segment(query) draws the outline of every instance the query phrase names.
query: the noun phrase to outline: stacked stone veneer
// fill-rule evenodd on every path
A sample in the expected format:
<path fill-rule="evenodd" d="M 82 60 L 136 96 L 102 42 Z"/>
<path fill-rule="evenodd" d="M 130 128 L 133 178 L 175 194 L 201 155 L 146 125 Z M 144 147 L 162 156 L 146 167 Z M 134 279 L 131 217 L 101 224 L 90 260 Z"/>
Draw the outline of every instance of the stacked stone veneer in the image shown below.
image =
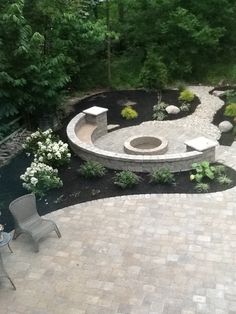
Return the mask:
<path fill-rule="evenodd" d="M 103 150 L 97 147 L 93 143 L 94 141 L 107 133 L 107 109 L 96 107 L 93 107 L 77 115 L 71 120 L 67 127 L 67 134 L 72 150 L 80 157 L 85 160 L 93 160 L 99 162 L 108 168 L 120 170 L 128 170 L 140 172 L 149 172 L 156 169 L 167 167 L 173 172 L 185 171 L 191 169 L 194 162 L 200 162 L 204 160 L 215 161 L 215 148 L 217 144 L 213 145 L 211 140 L 211 146 L 203 149 L 201 147 L 200 150 L 194 149 L 192 145 L 188 146 L 186 142 L 187 151 L 182 153 L 151 156 L 143 155 L 130 155 L 123 153 L 117 153 Z M 79 129 L 84 127 L 86 123 L 91 124 L 96 124 L 96 126 L 89 136 L 91 139 L 91 143 L 87 143 L 81 140 L 77 135 Z"/>

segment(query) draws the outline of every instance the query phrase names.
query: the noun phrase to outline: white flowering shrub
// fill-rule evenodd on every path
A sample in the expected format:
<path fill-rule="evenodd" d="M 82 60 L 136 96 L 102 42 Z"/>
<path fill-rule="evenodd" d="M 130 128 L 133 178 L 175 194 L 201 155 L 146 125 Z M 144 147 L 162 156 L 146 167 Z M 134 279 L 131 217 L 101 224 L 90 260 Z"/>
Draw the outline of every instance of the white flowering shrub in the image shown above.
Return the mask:
<path fill-rule="evenodd" d="M 58 176 L 58 170 L 54 169 L 50 166 L 43 163 L 37 162 L 32 162 L 30 167 L 27 168 L 25 173 L 24 174 L 20 176 L 20 179 L 24 181 L 23 186 L 23 187 L 32 192 L 40 196 L 43 196 L 48 190 L 61 187 L 63 184 L 61 180 Z"/>
<path fill-rule="evenodd" d="M 25 142 L 23 145 L 23 147 L 27 152 L 35 154 L 37 152 L 38 148 L 38 144 L 39 142 L 43 143 L 48 139 L 51 141 L 56 141 L 57 139 L 57 138 L 53 133 L 52 129 L 49 129 L 45 131 L 38 129 L 38 130 L 27 137 Z"/>
<path fill-rule="evenodd" d="M 67 163 L 70 161 L 71 155 L 70 150 L 69 152 L 68 144 L 62 142 L 58 137 L 54 135 L 52 130 L 50 129 L 44 131 L 39 130 L 27 137 L 25 144 L 22 146 L 30 153 L 34 153 L 35 161 L 43 163 L 57 167 Z"/>
<path fill-rule="evenodd" d="M 71 154 L 69 151 L 68 144 L 64 143 L 60 140 L 58 142 L 54 142 L 49 139 L 46 139 L 45 143 L 39 142 L 38 143 L 38 147 L 39 147 L 36 154 L 35 155 L 35 159 L 41 162 L 51 165 L 56 166 L 60 166 L 69 162 L 70 160 Z"/>

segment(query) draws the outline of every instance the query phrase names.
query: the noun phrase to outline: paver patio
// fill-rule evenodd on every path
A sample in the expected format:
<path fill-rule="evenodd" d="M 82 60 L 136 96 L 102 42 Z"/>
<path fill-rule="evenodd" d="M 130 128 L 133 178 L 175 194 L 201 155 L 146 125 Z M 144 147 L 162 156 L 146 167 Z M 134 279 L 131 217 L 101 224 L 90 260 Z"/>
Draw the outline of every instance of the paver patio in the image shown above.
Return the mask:
<path fill-rule="evenodd" d="M 40 243 L 40 252 L 36 254 L 26 236 L 22 236 L 12 243 L 13 255 L 5 247 L 2 253 L 6 267 L 17 288 L 14 293 L 7 280 L 0 283 L 0 314 L 22 313 L 27 314 L 100 314 L 104 313 L 141 314 L 191 314 L 195 313 L 236 314 L 236 205 L 235 201 L 236 187 L 223 192 L 189 195 L 181 194 L 128 196 L 101 200 L 75 205 L 46 215 L 57 223 L 62 234 L 61 240 L 52 234 Z M 217 147 L 217 159 L 236 169 L 236 145 L 230 147 Z"/>

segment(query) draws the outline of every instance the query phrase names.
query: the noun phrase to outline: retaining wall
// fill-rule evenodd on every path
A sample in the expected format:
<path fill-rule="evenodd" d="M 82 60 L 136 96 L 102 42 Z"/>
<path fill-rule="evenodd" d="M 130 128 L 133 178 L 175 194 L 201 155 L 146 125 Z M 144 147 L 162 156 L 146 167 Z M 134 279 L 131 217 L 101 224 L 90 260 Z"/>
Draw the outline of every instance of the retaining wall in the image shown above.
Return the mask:
<path fill-rule="evenodd" d="M 85 113 L 80 113 L 71 120 L 67 127 L 67 134 L 71 148 L 78 156 L 85 160 L 93 160 L 99 162 L 108 168 L 120 170 L 128 170 L 140 172 L 149 172 L 153 170 L 165 167 L 169 168 L 171 172 L 176 172 L 188 170 L 192 169 L 191 165 L 195 162 L 199 162 L 206 160 L 213 162 L 215 161 L 215 147 L 212 147 L 202 152 L 194 150 L 176 154 L 169 154 L 152 156 L 140 155 L 131 155 L 106 151 L 94 146 L 93 141 L 103 135 L 106 130 L 104 129 L 104 125 L 99 127 L 99 123 L 90 135 L 92 144 L 81 141 L 76 134 L 79 128 L 83 127 L 88 122 Z M 105 118 L 100 117 L 98 121 L 106 121 Z"/>

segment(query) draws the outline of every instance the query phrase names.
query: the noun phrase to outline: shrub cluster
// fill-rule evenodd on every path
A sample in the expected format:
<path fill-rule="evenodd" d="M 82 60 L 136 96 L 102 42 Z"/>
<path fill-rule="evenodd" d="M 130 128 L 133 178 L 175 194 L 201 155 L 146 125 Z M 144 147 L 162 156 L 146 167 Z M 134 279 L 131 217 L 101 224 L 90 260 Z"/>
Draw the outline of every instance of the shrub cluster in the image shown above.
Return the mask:
<path fill-rule="evenodd" d="M 155 183 L 167 184 L 171 184 L 175 183 L 175 181 L 174 174 L 170 172 L 171 171 L 167 168 L 160 168 L 162 169 L 154 170 L 150 175 L 150 182 Z"/>
<path fill-rule="evenodd" d="M 236 122 L 236 103 L 231 103 L 227 105 L 224 113 L 225 116 L 233 117 Z"/>
<path fill-rule="evenodd" d="M 116 173 L 114 180 L 114 184 L 122 188 L 123 189 L 127 188 L 131 188 L 138 184 L 140 181 L 141 180 L 139 176 L 138 176 L 134 173 L 133 172 L 128 170 L 125 170 L 118 173 Z"/>
<path fill-rule="evenodd" d="M 186 89 L 184 90 L 180 93 L 179 100 L 184 102 L 188 102 L 187 103 L 192 101 L 193 100 L 195 95 L 190 90 Z"/>
<path fill-rule="evenodd" d="M 26 141 L 23 146 L 29 155 L 34 155 L 34 161 L 31 166 L 27 168 L 25 173 L 19 177 L 24 181 L 23 186 L 30 191 L 41 196 L 45 194 L 48 190 L 62 186 L 62 182 L 58 175 L 58 170 L 52 167 L 57 167 L 65 164 L 69 162 L 71 157 L 71 153 L 69 151 L 68 144 L 62 142 L 58 137 L 54 135 L 52 130 L 51 129 L 44 131 L 39 130 L 27 137 Z"/>
<path fill-rule="evenodd" d="M 58 170 L 51 167 L 43 163 L 36 162 L 32 162 L 30 167 L 27 168 L 25 173 L 24 174 L 20 176 L 20 179 L 24 181 L 23 186 L 23 187 L 32 192 L 40 196 L 42 196 L 49 190 L 53 188 L 58 188 L 62 186 L 63 184 L 61 180 L 58 176 Z"/>
<path fill-rule="evenodd" d="M 137 118 L 138 116 L 138 115 L 137 111 L 132 108 L 132 106 L 126 106 L 122 109 L 121 114 L 121 115 L 124 119 L 129 120 L 131 120 Z"/>
<path fill-rule="evenodd" d="M 166 108 L 169 105 L 164 102 L 161 102 L 153 106 L 153 119 L 156 120 L 161 121 L 165 119 L 167 117 Z"/>
<path fill-rule="evenodd" d="M 68 144 L 63 142 L 55 135 L 51 129 L 45 131 L 39 130 L 34 133 L 30 136 L 26 138 L 26 142 L 23 144 L 23 148 L 30 154 L 34 155 L 35 159 L 43 163 L 51 165 L 55 167 L 63 165 L 69 162 L 71 157 L 71 153 L 69 151 Z"/>
<path fill-rule="evenodd" d="M 82 176 L 86 178 L 92 178 L 101 177 L 105 175 L 107 171 L 105 167 L 101 164 L 95 161 L 88 161 L 83 164 L 82 164 L 78 170 L 78 173 Z"/>
<path fill-rule="evenodd" d="M 192 181 L 196 181 L 195 190 L 199 192 L 208 192 L 210 188 L 209 181 L 212 181 L 216 179 L 219 184 L 224 185 L 229 185 L 233 182 L 232 181 L 225 173 L 225 168 L 223 165 L 219 165 L 213 166 L 207 161 L 204 161 L 200 163 L 193 163 L 192 165 L 193 171 L 190 176 L 190 180 Z"/>

